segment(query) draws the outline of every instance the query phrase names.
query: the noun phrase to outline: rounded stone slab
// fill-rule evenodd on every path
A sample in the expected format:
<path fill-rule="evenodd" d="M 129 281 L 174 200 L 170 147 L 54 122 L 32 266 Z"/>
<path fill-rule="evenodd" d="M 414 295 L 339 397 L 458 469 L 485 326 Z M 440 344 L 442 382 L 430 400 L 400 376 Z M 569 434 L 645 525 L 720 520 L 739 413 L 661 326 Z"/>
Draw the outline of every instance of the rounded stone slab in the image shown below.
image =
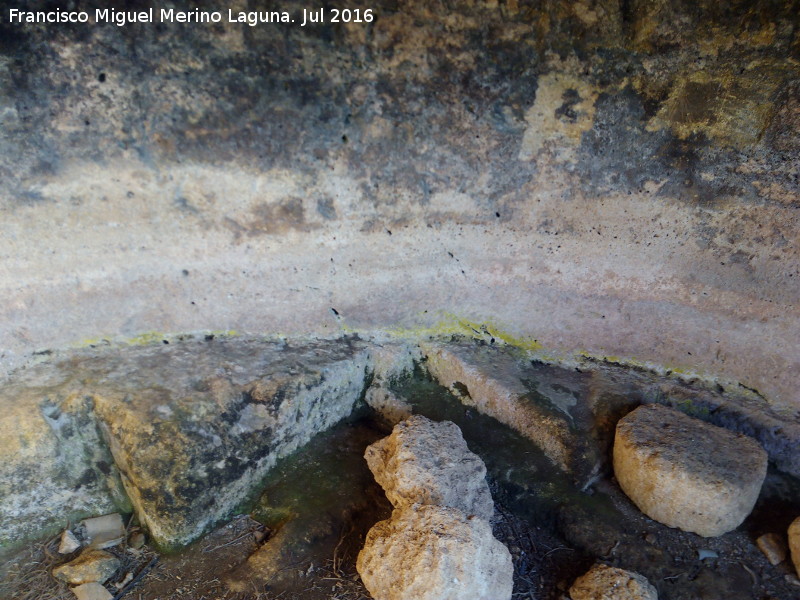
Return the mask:
<path fill-rule="evenodd" d="M 368 532 L 364 547 L 358 556 L 357 569 L 369 593 L 376 600 L 510 600 L 513 586 L 513 567 L 511 557 L 505 546 L 493 537 L 490 524 L 477 516 L 468 516 L 459 510 L 447 507 L 417 505 L 395 510 L 391 519 L 379 522 Z"/>
<path fill-rule="evenodd" d="M 457 508 L 469 515 L 476 515 L 488 521 L 493 517 L 494 505 L 486 478 L 486 468 L 480 457 L 470 451 L 458 426 L 449 421 L 435 422 L 416 414 L 397 424 L 390 435 L 368 446 L 365 453 L 366 461 L 376 480 L 383 488 L 388 498 L 396 509 L 417 504 L 447 506 Z"/>
<path fill-rule="evenodd" d="M 750 437 L 708 424 L 662 405 L 647 405 L 637 408 L 618 422 L 613 453 L 614 473 L 622 489 L 646 516 L 665 524 L 707 537 L 719 536 L 736 528 L 750 513 L 758 497 L 767 470 L 767 453 Z"/>
<path fill-rule="evenodd" d="M 601 564 L 597 564 L 584 575 L 576 579 L 570 590 L 571 600 L 658 600 L 657 591 L 647 580 L 644 576 L 633 572 Z"/>

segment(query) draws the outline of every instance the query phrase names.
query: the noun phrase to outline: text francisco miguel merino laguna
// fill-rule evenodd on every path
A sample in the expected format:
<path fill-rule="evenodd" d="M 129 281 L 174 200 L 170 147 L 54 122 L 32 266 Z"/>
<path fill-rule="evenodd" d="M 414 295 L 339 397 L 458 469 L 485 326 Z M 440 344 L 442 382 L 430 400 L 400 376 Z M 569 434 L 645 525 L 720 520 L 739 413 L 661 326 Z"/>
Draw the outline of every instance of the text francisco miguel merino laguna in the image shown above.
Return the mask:
<path fill-rule="evenodd" d="M 183 11 L 172 9 L 152 9 L 133 11 L 122 11 L 113 9 L 95 9 L 93 21 L 88 11 L 69 11 L 58 9 L 50 11 L 26 11 L 15 9 L 8 9 L 9 23 L 111 23 L 121 26 L 131 23 L 221 23 L 226 15 L 228 23 L 241 23 L 253 26 L 263 23 L 293 23 L 297 21 L 286 11 L 236 11 L 228 9 L 226 14 L 222 11 L 214 11 L 195 9 Z M 320 8 L 312 10 L 303 9 L 301 25 L 324 23 L 371 23 L 374 18 L 373 9 L 353 9 Z"/>

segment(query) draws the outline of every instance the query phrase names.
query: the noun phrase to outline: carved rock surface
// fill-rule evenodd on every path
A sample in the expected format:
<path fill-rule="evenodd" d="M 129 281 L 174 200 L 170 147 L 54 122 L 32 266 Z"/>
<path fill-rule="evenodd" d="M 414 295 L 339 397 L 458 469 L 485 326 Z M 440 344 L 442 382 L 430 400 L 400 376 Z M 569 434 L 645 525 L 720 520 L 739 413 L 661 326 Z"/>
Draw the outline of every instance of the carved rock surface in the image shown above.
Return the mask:
<path fill-rule="evenodd" d="M 139 344 L 80 349 L 63 358 L 22 371 L 12 385 L 0 386 L 0 405 L 8 407 L 0 417 L 0 499 L 0 550 L 88 516 L 134 510 L 157 546 L 175 548 L 190 542 L 230 514 L 280 457 L 289 454 L 351 413 L 362 394 L 371 358 L 368 344 L 352 338 L 289 341 L 207 335 L 148 339 Z M 111 543 L 123 534 L 118 531 L 105 541 Z"/>
<path fill-rule="evenodd" d="M 438 423 L 417 414 L 394 426 L 392 434 L 370 445 L 365 452 L 365 459 L 376 480 L 384 489 L 388 498 L 397 509 L 417 504 L 446 506 L 456 508 L 469 515 L 476 515 L 488 521 L 493 517 L 494 505 L 486 479 L 486 467 L 480 458 L 469 450 L 458 426 L 448 421 Z"/>
<path fill-rule="evenodd" d="M 571 474 L 581 486 L 593 477 L 601 459 L 592 438 L 595 420 L 587 401 L 589 376 L 574 372 L 542 368 L 533 364 L 513 348 L 494 346 L 480 346 L 469 340 L 445 344 L 423 343 L 422 349 L 427 358 L 426 366 L 434 378 L 460 396 L 463 403 L 506 424 L 532 441 L 558 466 Z"/>
<path fill-rule="evenodd" d="M 379 522 L 368 532 L 364 548 L 358 555 L 357 568 L 366 587 L 375 600 L 507 600 L 511 598 L 513 571 L 511 556 L 505 546 L 493 537 L 489 523 L 477 516 L 469 517 L 457 509 L 438 506 L 413 506 L 395 510 L 391 519 Z"/>
<path fill-rule="evenodd" d="M 326 430 L 350 414 L 363 391 L 370 356 L 365 344 L 348 339 L 287 343 L 258 340 L 216 340 L 200 341 L 167 350 L 149 347 L 111 372 L 116 385 L 95 395 L 95 407 L 104 433 L 136 512 L 155 542 L 162 547 L 180 546 L 192 541 L 228 515 L 259 482 L 280 457 L 288 455 L 307 443 L 315 434 Z"/>
<path fill-rule="evenodd" d="M 572 600 L 658 600 L 657 591 L 641 574 L 601 564 L 597 564 L 589 571 L 575 581 L 569 591 Z"/>
<path fill-rule="evenodd" d="M 678 411 L 661 405 L 648 405 L 637 408 L 618 422 L 613 453 L 614 471 L 621 488 L 646 515 L 662 523 L 707 537 L 719 536 L 737 527 L 751 511 L 758 497 L 767 470 L 767 454 L 754 439 L 702 422 Z"/>

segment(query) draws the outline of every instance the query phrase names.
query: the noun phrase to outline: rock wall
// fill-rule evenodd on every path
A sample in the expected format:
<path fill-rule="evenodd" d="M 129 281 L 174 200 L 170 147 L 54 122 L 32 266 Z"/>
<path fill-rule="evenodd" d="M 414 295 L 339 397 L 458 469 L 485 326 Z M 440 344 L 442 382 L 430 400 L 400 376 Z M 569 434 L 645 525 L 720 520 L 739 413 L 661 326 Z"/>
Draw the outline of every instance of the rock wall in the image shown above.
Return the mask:
<path fill-rule="evenodd" d="M 36 24 L 0 23 L 0 364 L 6 373 L 41 351 L 99 339 L 131 338 L 147 332 L 225 331 L 333 335 L 343 331 L 443 331 L 449 319 L 546 349 L 553 356 L 589 355 L 711 377 L 754 389 L 790 418 L 800 409 L 800 253 L 798 246 L 800 203 L 800 12 L 796 0 L 736 2 L 638 0 L 409 2 L 376 0 L 373 23 L 330 23 L 301 27 L 303 3 L 281 4 L 299 22 L 263 24 Z M 225 6 L 200 5 L 223 11 L 276 9 L 271 2 L 232 0 Z M 78 0 L 76 7 L 92 13 L 99 3 Z"/>

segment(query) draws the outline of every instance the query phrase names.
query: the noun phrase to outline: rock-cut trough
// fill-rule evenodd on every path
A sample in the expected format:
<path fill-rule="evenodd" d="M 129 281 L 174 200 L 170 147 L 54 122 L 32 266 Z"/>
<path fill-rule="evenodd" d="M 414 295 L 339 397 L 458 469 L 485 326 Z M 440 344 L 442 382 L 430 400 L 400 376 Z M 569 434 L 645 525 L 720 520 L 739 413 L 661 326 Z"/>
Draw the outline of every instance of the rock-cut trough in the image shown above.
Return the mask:
<path fill-rule="evenodd" d="M 797 526 L 788 527 L 798 515 L 800 425 L 781 417 L 757 397 L 595 360 L 569 365 L 547 364 L 522 349 L 491 340 L 455 337 L 418 340 L 342 338 L 319 340 L 204 335 L 56 353 L 16 373 L 1 390 L 12 410 L 0 419 L 0 514 L 5 596 L 20 599 L 22 582 L 35 580 L 35 547 L 50 555 L 48 579 L 52 594 L 127 594 L 134 587 L 143 599 L 192 597 L 257 598 L 324 598 L 331 580 L 338 599 L 371 595 L 377 600 L 511 597 L 511 593 L 555 600 L 572 587 L 573 598 L 604 597 L 603 586 L 627 585 L 644 591 L 630 597 L 701 598 L 796 597 Z M 765 549 L 765 539 L 786 548 L 780 561 Z"/>

